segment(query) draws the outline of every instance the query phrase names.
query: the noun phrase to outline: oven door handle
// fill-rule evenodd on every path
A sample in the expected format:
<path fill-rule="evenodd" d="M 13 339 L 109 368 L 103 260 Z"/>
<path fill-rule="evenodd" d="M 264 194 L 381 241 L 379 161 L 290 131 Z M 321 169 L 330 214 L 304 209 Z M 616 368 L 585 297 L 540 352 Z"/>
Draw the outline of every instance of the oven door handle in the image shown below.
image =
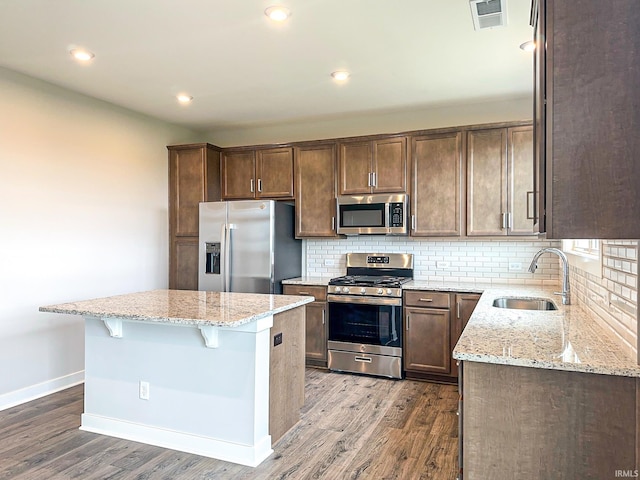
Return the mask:
<path fill-rule="evenodd" d="M 400 306 L 402 305 L 402 298 L 374 297 L 369 297 L 346 295 L 327 295 L 327 301 L 331 303 L 345 303 L 358 304 L 377 305 Z"/>

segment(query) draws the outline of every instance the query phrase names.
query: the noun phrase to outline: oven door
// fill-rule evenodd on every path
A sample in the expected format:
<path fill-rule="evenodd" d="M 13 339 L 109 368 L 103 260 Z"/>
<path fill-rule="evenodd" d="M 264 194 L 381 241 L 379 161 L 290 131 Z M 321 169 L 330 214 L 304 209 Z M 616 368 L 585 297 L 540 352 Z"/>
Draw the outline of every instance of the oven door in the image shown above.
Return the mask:
<path fill-rule="evenodd" d="M 402 345 L 402 303 L 400 298 L 385 298 L 342 295 L 329 295 L 327 299 L 329 311 L 329 348 L 346 349 L 358 351 L 400 356 Z M 352 348 L 345 348 L 344 344 L 352 344 Z"/>

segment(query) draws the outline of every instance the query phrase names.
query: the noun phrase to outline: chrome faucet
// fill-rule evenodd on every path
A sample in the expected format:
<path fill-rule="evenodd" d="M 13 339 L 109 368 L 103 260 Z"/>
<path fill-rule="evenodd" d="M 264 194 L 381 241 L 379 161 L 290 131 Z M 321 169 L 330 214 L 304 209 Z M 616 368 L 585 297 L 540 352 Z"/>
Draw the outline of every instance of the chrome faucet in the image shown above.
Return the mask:
<path fill-rule="evenodd" d="M 562 295 L 562 305 L 570 305 L 570 295 L 569 272 L 568 261 L 566 255 L 560 250 L 556 248 L 543 248 L 534 255 L 528 270 L 531 273 L 535 273 L 537 266 L 537 262 L 540 256 L 545 252 L 556 254 L 561 259 L 563 272 L 562 285 L 562 292 L 554 292 Z"/>

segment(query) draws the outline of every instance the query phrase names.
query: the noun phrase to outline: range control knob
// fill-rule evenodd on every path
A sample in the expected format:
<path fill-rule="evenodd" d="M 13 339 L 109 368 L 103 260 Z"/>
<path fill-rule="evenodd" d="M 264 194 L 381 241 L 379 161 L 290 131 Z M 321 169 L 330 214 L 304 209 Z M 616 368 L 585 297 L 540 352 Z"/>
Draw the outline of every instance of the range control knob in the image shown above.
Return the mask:
<path fill-rule="evenodd" d="M 378 294 L 383 294 L 384 292 L 385 291 L 381 288 L 380 287 L 377 291 Z"/>
<path fill-rule="evenodd" d="M 366 294 L 366 288 L 363 287 L 360 289 L 360 293 L 364 294 L 365 292 Z"/>
<path fill-rule="evenodd" d="M 348 287 L 344 287 L 343 290 L 344 293 L 349 293 L 349 289 Z"/>
<path fill-rule="evenodd" d="M 341 287 L 339 286 L 335 286 L 334 289 L 335 292 L 338 293 L 341 291 Z"/>
<path fill-rule="evenodd" d="M 389 295 L 393 294 L 392 293 L 392 288 L 391 290 L 390 288 L 386 290 L 386 293 Z"/>

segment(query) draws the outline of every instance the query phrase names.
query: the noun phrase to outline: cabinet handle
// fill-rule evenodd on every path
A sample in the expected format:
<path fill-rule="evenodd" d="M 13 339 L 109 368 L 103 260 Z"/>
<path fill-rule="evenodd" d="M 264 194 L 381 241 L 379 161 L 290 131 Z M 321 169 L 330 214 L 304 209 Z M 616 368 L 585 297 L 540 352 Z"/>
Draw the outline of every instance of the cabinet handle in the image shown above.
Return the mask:
<path fill-rule="evenodd" d="M 433 302 L 433 299 L 429 298 L 419 298 L 419 301 L 426 302 Z"/>
<path fill-rule="evenodd" d="M 414 232 L 416 228 L 416 220 L 415 215 L 412 215 L 411 218 L 411 228 Z"/>
<path fill-rule="evenodd" d="M 376 172 L 372 172 L 372 185 L 373 187 L 377 187 L 377 174 Z"/>
<path fill-rule="evenodd" d="M 372 185 L 372 174 L 370 171 L 368 174 L 368 186 L 371 187 Z"/>
<path fill-rule="evenodd" d="M 406 319 L 406 330 L 408 331 L 410 327 L 410 316 L 411 315 L 407 314 Z"/>
<path fill-rule="evenodd" d="M 535 204 L 535 200 L 534 191 L 527 191 L 526 194 L 526 203 L 527 219 L 534 220 L 535 220 L 535 210 L 534 206 Z"/>
<path fill-rule="evenodd" d="M 335 217 L 332 217 L 331 222 L 331 229 L 334 230 L 335 230 Z"/>
<path fill-rule="evenodd" d="M 325 322 L 325 311 L 323 308 L 322 313 L 322 323 L 324 326 Z"/>
<path fill-rule="evenodd" d="M 457 317 L 458 319 L 462 318 L 460 316 L 460 302 L 457 302 L 456 305 L 457 313 Z"/>
<path fill-rule="evenodd" d="M 250 182 L 250 192 L 253 193 L 254 193 L 254 179 L 251 179 Z"/>
<path fill-rule="evenodd" d="M 506 229 L 507 227 L 507 214 L 503 212 L 502 214 L 501 212 L 501 229 Z"/>
<path fill-rule="evenodd" d="M 257 181 L 258 192 L 262 192 L 262 181 L 263 180 L 259 179 Z"/>
<path fill-rule="evenodd" d="M 309 295 L 309 292 L 303 291 L 299 291 L 299 293 L 298 291 L 299 295 Z"/>

